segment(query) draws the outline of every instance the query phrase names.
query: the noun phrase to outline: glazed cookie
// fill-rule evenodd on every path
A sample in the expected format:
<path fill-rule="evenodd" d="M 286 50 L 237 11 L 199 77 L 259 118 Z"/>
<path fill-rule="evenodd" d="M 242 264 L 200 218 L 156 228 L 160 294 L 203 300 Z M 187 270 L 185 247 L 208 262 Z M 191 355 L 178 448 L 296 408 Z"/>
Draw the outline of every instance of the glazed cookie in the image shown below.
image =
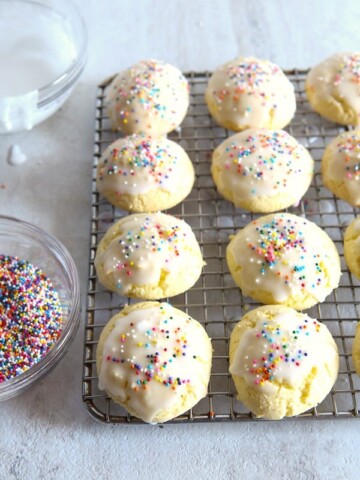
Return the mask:
<path fill-rule="evenodd" d="M 330 143 L 326 148 L 323 156 L 322 165 L 322 174 L 324 185 L 335 195 L 354 206 L 360 207 L 360 131 L 355 131 L 343 132 Z"/>
<path fill-rule="evenodd" d="M 350 271 L 356 278 L 360 279 L 360 217 L 358 216 L 350 223 L 345 232 L 344 237 L 344 255 L 346 263 Z"/>
<path fill-rule="evenodd" d="M 307 150 L 285 131 L 276 131 L 264 129 L 250 129 L 231 136 L 218 146 L 213 153 L 211 172 L 219 193 L 236 206 L 254 212 L 271 212 L 283 209 L 299 202 L 311 183 L 314 167 L 314 162 Z"/>
<path fill-rule="evenodd" d="M 300 310 L 308 308 L 324 300 L 338 285 L 341 273 L 339 255 L 333 242 L 325 232 L 315 224 L 306 219 L 287 213 L 277 213 L 261 217 L 251 222 L 236 234 L 231 240 L 227 248 L 226 255 L 228 265 L 233 278 L 244 294 L 264 304 L 281 304 Z"/>
<path fill-rule="evenodd" d="M 200 276 L 204 263 L 199 245 L 191 228 L 187 223 L 170 215 L 159 213 L 152 214 L 132 214 L 121 219 L 108 230 L 98 246 L 94 263 L 100 282 L 108 289 L 122 295 L 143 299 L 156 299 L 174 296 L 191 288 Z"/>
<path fill-rule="evenodd" d="M 342 124 L 358 125 L 360 117 L 360 52 L 354 52 L 350 53 L 339 53 L 332 56 L 310 70 L 306 80 L 306 93 L 309 101 L 313 109 L 319 114 L 332 121 Z"/>
<path fill-rule="evenodd" d="M 336 381 L 339 367 L 338 347 L 326 326 L 311 318 L 288 307 L 270 305 L 257 308 L 247 313 L 234 328 L 230 340 L 230 372 L 237 390 L 239 400 L 258 417 L 274 420 L 297 415 L 319 404 L 327 395 Z"/>
<path fill-rule="evenodd" d="M 139 62 L 116 76 L 108 88 L 105 99 L 105 103 L 114 128 L 121 131 L 126 135 L 142 133 L 147 133 L 153 135 L 165 135 L 180 125 L 186 114 L 189 104 L 189 89 L 187 80 L 177 68 L 164 62 L 153 60 Z"/>
<path fill-rule="evenodd" d="M 139 135 L 134 135 L 118 139 L 107 148 L 100 159 L 97 169 L 97 186 L 100 193 L 115 206 L 131 212 L 151 212 L 170 208 L 181 202 L 190 192 L 194 183 L 194 168 L 187 154 L 181 146 L 165 137 L 154 137 Z"/>
<path fill-rule="evenodd" d="M 296 109 L 296 100 L 293 86 L 279 67 L 271 62 L 250 57 L 240 57 L 219 67 L 210 78 L 205 94 L 205 99 L 211 114 L 218 124 L 231 130 L 240 131 L 249 128 L 258 128 L 281 129 L 291 121 Z"/>
<path fill-rule="evenodd" d="M 101 334 L 97 350 L 97 367 L 99 378 L 99 388 L 106 391 L 113 400 L 121 405 L 131 414 L 149 423 L 162 423 L 180 415 L 194 406 L 201 399 L 206 396 L 210 375 L 212 352 L 210 339 L 201 324 L 184 313 L 167 303 L 145 302 L 125 307 L 121 312 L 113 317 L 105 327 Z"/>
<path fill-rule="evenodd" d="M 352 351 L 352 358 L 356 373 L 360 376 L 360 322 L 358 322 L 356 329 L 355 337 L 353 342 Z"/>

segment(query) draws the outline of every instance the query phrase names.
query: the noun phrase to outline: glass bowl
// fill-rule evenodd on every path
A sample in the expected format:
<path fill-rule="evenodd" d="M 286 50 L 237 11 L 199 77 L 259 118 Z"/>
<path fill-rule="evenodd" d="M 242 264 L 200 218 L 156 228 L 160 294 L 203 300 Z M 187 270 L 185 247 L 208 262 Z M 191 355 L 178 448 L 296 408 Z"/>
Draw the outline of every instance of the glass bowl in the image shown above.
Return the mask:
<path fill-rule="evenodd" d="M 0 215 L 0 254 L 13 256 L 29 262 L 41 270 L 48 278 L 58 293 L 62 310 L 63 326 L 60 336 L 46 355 L 41 358 L 39 362 L 33 365 L 26 371 L 15 377 L 6 380 L 0 383 L 0 401 L 6 400 L 20 393 L 41 378 L 55 367 L 68 349 L 77 331 L 80 318 L 80 292 L 78 274 L 74 263 L 69 253 L 63 245 L 57 240 L 37 227 L 18 219 Z"/>
<path fill-rule="evenodd" d="M 77 8 L 68 0 L 0 0 L 0 63 L 5 66 L 0 77 L 0 134 L 30 129 L 56 112 L 70 95 L 85 66 L 87 53 L 87 30 Z"/>

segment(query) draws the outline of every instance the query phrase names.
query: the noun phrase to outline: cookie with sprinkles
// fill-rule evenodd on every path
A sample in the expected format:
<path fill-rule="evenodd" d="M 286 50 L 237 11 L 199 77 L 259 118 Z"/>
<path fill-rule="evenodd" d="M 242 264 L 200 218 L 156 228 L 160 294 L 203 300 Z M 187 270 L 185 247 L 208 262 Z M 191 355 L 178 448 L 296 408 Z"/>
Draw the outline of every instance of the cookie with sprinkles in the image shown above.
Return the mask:
<path fill-rule="evenodd" d="M 100 282 L 108 289 L 122 295 L 143 299 L 156 299 L 174 296 L 191 288 L 199 278 L 204 264 L 200 248 L 195 236 L 190 226 L 185 222 L 172 216 L 158 212 L 152 214 L 148 213 L 128 215 L 117 222 L 108 230 L 98 246 L 95 259 L 95 266 Z"/>
<path fill-rule="evenodd" d="M 119 73 L 113 80 L 107 90 L 105 98 L 105 103 L 114 129 L 122 131 L 126 135 L 145 133 L 153 135 L 165 135 L 179 126 L 185 117 L 189 104 L 189 88 L 187 80 L 181 72 L 174 66 L 164 62 L 155 60 L 144 60 Z"/>
<path fill-rule="evenodd" d="M 296 100 L 293 85 L 278 66 L 266 60 L 262 60 L 252 57 L 240 57 L 228 62 L 216 69 L 210 78 L 205 93 L 205 99 L 211 114 L 217 123 L 225 128 L 236 131 L 252 128 L 282 129 L 291 121 L 296 109 Z"/>
<path fill-rule="evenodd" d="M 168 421 L 190 409 L 202 398 L 206 396 L 210 375 L 212 352 L 211 342 L 205 330 L 199 322 L 167 303 L 144 302 L 128 306 L 112 318 L 101 333 L 97 349 L 97 367 L 99 378 L 99 388 L 103 390 L 117 403 L 121 405 L 131 414 L 148 423 L 162 423 Z"/>
<path fill-rule="evenodd" d="M 308 151 L 293 137 L 283 130 L 249 129 L 229 137 L 217 147 L 213 153 L 211 170 L 214 181 L 220 194 L 236 206 L 254 212 L 272 212 L 281 210 L 299 202 L 309 187 L 313 176 L 314 162 Z"/>
<path fill-rule="evenodd" d="M 312 68 L 308 73 L 305 86 L 307 97 L 313 109 L 322 116 L 334 122 L 347 125 L 352 125 L 356 126 L 360 124 L 360 52 L 347 52 L 345 53 L 338 53 L 331 56 Z"/>
<path fill-rule="evenodd" d="M 63 325 L 62 312 L 58 294 L 49 280 L 43 272 L 30 263 L 15 257 L 0 254 L 0 384 L 20 375 L 38 363 L 49 351 L 55 344 L 60 337 Z"/>
<path fill-rule="evenodd" d="M 243 316 L 232 332 L 230 339 L 230 370 L 238 395 L 238 399 L 258 417 L 275 420 L 300 414 L 320 403 L 330 391 L 336 380 L 339 368 L 339 358 L 337 346 L 331 334 L 326 326 L 311 318 L 288 307 L 268 305 L 254 309 Z"/>
<path fill-rule="evenodd" d="M 335 245 L 326 232 L 312 222 L 304 218 L 287 213 L 276 213 L 261 217 L 249 223 L 232 238 L 227 248 L 226 255 L 227 261 L 231 275 L 244 294 L 264 304 L 279 304 L 288 306 L 298 310 L 309 308 L 325 299 L 339 283 L 341 272 L 339 256 Z"/>
<path fill-rule="evenodd" d="M 348 131 L 342 133 L 332 140 L 325 150 L 322 161 L 322 176 L 324 184 L 333 194 L 349 203 L 353 206 L 360 207 L 360 130 Z"/>
<path fill-rule="evenodd" d="M 100 193 L 115 206 L 131 212 L 152 212 L 171 208 L 185 199 L 190 192 L 194 183 L 195 177 L 193 164 L 184 150 L 180 145 L 164 137 L 153 137 L 146 135 L 132 135 L 115 141 L 107 148 L 101 157 L 97 169 L 97 186 Z"/>

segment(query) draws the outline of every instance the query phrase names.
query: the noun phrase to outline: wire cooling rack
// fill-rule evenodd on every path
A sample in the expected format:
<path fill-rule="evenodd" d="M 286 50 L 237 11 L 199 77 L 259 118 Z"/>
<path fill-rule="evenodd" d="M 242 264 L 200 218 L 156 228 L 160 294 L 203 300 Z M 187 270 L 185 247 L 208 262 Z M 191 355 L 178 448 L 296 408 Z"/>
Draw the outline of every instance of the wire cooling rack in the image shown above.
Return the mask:
<path fill-rule="evenodd" d="M 228 357 L 229 337 L 232 329 L 242 315 L 259 304 L 244 296 L 231 279 L 225 259 L 225 252 L 229 237 L 257 216 L 236 208 L 217 194 L 210 173 L 210 160 L 213 149 L 232 133 L 216 125 L 210 116 L 204 101 L 204 93 L 210 72 L 186 74 L 190 85 L 191 101 L 188 114 L 179 130 L 172 133 L 170 137 L 184 147 L 194 164 L 196 172 L 195 186 L 186 200 L 168 212 L 190 223 L 201 246 L 206 265 L 200 278 L 193 288 L 186 292 L 170 299 L 171 303 L 202 323 L 211 337 L 214 352 L 211 378 L 207 396 L 188 412 L 175 419 L 170 423 L 208 422 L 257 420 L 236 398 L 236 392 L 228 371 Z M 297 114 L 286 130 L 308 148 L 316 163 L 316 170 L 311 187 L 299 205 L 288 210 L 293 213 L 304 216 L 321 226 L 335 242 L 341 258 L 342 274 L 340 285 L 325 301 L 309 310 L 309 315 L 319 319 L 328 326 L 338 346 L 340 357 L 340 368 L 338 378 L 331 392 L 320 405 L 294 419 L 352 418 L 360 417 L 360 379 L 355 373 L 351 356 L 351 349 L 360 308 L 360 284 L 346 268 L 343 253 L 343 231 L 355 215 L 354 209 L 344 202 L 337 199 L 323 186 L 320 171 L 320 162 L 324 148 L 332 138 L 346 129 L 325 120 L 311 110 L 305 96 L 304 83 L 307 71 L 293 70 L 286 73 L 295 87 L 297 99 Z M 98 86 L 95 127 L 94 166 L 92 180 L 90 251 L 83 371 L 83 399 L 90 413 L 98 420 L 109 423 L 138 424 L 142 422 L 130 415 L 98 389 L 98 379 L 96 371 L 96 347 L 101 330 L 111 317 L 120 310 L 122 306 L 133 301 L 105 290 L 97 279 L 93 261 L 99 241 L 110 225 L 127 213 L 116 209 L 98 194 L 96 188 L 96 167 L 101 153 L 118 135 L 112 131 L 103 103 L 105 91 L 111 79 Z"/>

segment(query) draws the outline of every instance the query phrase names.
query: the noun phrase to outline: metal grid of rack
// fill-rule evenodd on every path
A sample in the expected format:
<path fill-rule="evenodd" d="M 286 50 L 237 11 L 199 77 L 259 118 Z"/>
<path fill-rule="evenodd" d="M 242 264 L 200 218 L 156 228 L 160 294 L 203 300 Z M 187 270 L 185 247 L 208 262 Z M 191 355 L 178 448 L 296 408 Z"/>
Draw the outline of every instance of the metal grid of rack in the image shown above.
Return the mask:
<path fill-rule="evenodd" d="M 232 133 L 216 125 L 209 115 L 204 99 L 204 93 L 210 72 L 198 73 L 190 72 L 187 76 L 190 86 L 191 99 L 188 114 L 179 130 L 173 132 L 170 137 L 184 147 L 194 164 L 196 172 L 196 182 L 191 194 L 179 205 L 168 212 L 183 219 L 191 225 L 200 244 L 206 265 L 200 278 L 193 288 L 186 292 L 170 299 L 171 303 L 202 323 L 211 337 L 214 350 L 212 372 L 207 396 L 192 409 L 170 423 L 178 423 L 258 420 L 236 399 L 236 392 L 228 371 L 228 347 L 231 330 L 244 313 L 258 304 L 243 295 L 230 277 L 225 258 L 225 251 L 229 237 L 254 218 L 258 216 L 236 208 L 217 194 L 210 172 L 211 151 Z M 360 284 L 346 268 L 343 253 L 343 231 L 355 215 L 354 209 L 344 202 L 337 199 L 323 187 L 320 171 L 320 162 L 324 148 L 332 138 L 346 129 L 326 121 L 310 109 L 304 90 L 305 71 L 294 70 L 286 72 L 295 87 L 297 99 L 297 114 L 286 130 L 308 148 L 316 162 L 316 170 L 311 187 L 299 205 L 287 210 L 293 213 L 305 216 L 323 228 L 335 242 L 341 258 L 342 274 L 340 285 L 324 302 L 308 310 L 309 314 L 326 324 L 334 337 L 340 352 L 340 368 L 338 378 L 331 392 L 320 405 L 295 418 L 299 419 L 344 418 L 360 417 L 360 378 L 355 373 L 351 356 L 351 349 L 360 308 Z M 98 194 L 96 188 L 96 169 L 99 157 L 104 150 L 118 135 L 112 131 L 103 103 L 105 91 L 111 79 L 98 86 L 95 126 L 94 161 L 92 183 L 90 247 L 83 372 L 83 399 L 90 414 L 98 420 L 108 423 L 137 424 L 142 423 L 108 398 L 105 392 L 99 390 L 96 369 L 96 347 L 101 330 L 111 317 L 120 310 L 122 306 L 133 301 L 105 290 L 97 279 L 93 262 L 99 241 L 110 225 L 127 213 L 116 209 Z"/>

